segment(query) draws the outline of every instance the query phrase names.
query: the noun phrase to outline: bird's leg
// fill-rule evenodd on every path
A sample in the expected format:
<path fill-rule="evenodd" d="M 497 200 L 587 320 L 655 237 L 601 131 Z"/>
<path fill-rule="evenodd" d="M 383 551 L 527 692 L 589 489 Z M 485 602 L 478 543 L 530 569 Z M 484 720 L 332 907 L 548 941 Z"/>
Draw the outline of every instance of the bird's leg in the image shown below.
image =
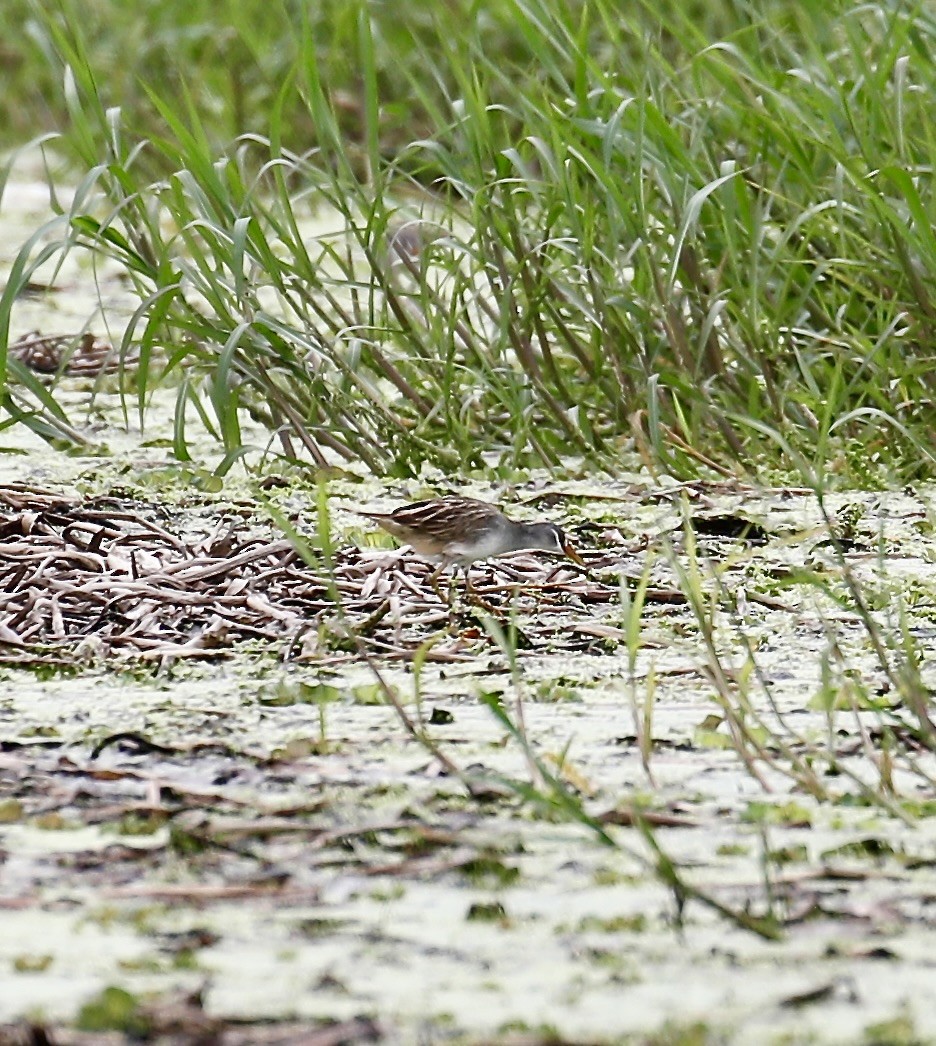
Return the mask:
<path fill-rule="evenodd" d="M 441 602 L 446 603 L 451 614 L 454 608 L 456 593 L 456 572 L 457 568 L 453 569 L 452 574 L 450 575 L 447 594 L 443 595 L 440 584 L 440 577 L 447 568 L 454 565 L 448 559 L 442 559 L 438 566 L 429 576 L 427 580 L 434 592 Z"/>
<path fill-rule="evenodd" d="M 475 592 L 471 582 L 470 573 L 470 563 L 465 563 L 462 567 L 464 578 L 464 587 L 466 598 L 470 598 L 474 596 Z"/>
<path fill-rule="evenodd" d="M 474 587 L 471 582 L 470 575 L 470 564 L 465 564 L 463 568 L 464 570 L 465 590 L 466 600 L 475 606 L 494 615 L 498 614 L 498 608 L 489 603 Z"/>
<path fill-rule="evenodd" d="M 452 572 L 450 576 L 449 593 L 449 602 L 450 612 L 454 609 L 457 593 L 457 583 L 458 567 L 453 565 Z M 462 566 L 465 573 L 466 587 L 466 597 L 468 592 L 467 577 L 468 566 Z"/>
<path fill-rule="evenodd" d="M 456 577 L 457 579 L 457 567 L 453 564 L 443 561 L 440 571 L 452 564 L 452 570 L 449 577 L 447 598 L 446 599 L 448 610 L 450 628 L 454 626 L 457 591 Z M 441 593 L 439 593 L 441 599 Z"/>
<path fill-rule="evenodd" d="M 441 602 L 451 602 L 450 597 L 447 601 L 443 596 L 439 586 L 439 580 L 442 573 L 445 569 L 447 565 L 444 560 L 431 573 L 427 579 L 428 583 Z"/>
<path fill-rule="evenodd" d="M 430 586 L 439 599 L 448 605 L 450 616 L 454 613 L 458 591 L 459 570 L 463 574 L 465 601 L 492 613 L 496 613 L 496 608 L 490 605 L 475 589 L 471 581 L 470 570 L 470 563 L 459 564 L 443 560 L 427 579 Z M 449 580 L 447 597 L 441 591 L 439 581 L 441 575 L 450 565 L 452 569 Z"/>
<path fill-rule="evenodd" d="M 449 610 L 450 618 L 454 615 L 458 593 L 458 580 L 459 566 L 455 563 L 443 563 L 441 570 L 448 566 L 452 566 L 452 570 L 449 578 L 448 593 L 447 601 Z M 461 568 L 464 573 L 465 585 L 465 593 L 466 599 L 470 598 L 471 589 L 468 571 L 469 571 L 469 564 L 462 564 Z"/>

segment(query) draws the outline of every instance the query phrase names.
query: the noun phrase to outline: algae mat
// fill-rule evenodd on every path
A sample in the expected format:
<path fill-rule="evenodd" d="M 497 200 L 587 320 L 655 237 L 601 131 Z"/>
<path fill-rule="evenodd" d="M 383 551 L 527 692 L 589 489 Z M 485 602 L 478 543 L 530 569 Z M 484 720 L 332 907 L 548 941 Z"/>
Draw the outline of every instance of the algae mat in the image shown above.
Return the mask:
<path fill-rule="evenodd" d="M 616 489 L 571 483 L 549 492 L 591 561 L 588 580 L 561 573 L 546 558 L 520 557 L 477 570 L 477 583 L 499 615 L 459 604 L 453 613 L 420 586 L 425 571 L 408 556 L 338 541 L 338 562 L 367 565 L 354 593 L 388 607 L 358 649 L 327 615 L 304 606 L 276 633 L 253 638 L 217 628 L 215 603 L 168 621 L 165 648 L 105 648 L 63 636 L 5 644 L 5 695 L 0 701 L 0 893 L 5 931 L 0 940 L 0 1019 L 92 1024 L 109 998 L 119 1025 L 161 1034 L 262 1035 L 333 1034 L 336 1041 L 675 1041 L 887 1041 L 936 1035 L 928 994 L 934 873 L 932 758 L 913 710 L 895 705 L 865 620 L 830 588 L 840 570 L 809 494 L 654 485 L 636 478 Z M 907 492 L 898 496 L 838 495 L 831 510 L 850 523 L 847 571 L 880 596 L 871 618 L 885 631 L 896 593 L 904 600 L 902 626 L 927 650 L 934 599 L 927 500 Z M 162 507 L 156 548 L 205 548 L 231 503 L 202 494 Z M 679 564 L 704 566 L 712 629 L 705 635 Z M 346 490 L 332 496 L 335 534 L 362 537 Z M 239 514 L 243 542 L 281 541 L 268 519 Z M 628 643 L 634 594 L 644 575 L 648 586 L 636 647 Z M 714 673 L 730 668 L 737 708 L 727 708 Z M 123 602 L 119 614 L 158 629 L 158 607 L 138 616 Z M 827 592 L 795 574 L 818 566 L 831 585 Z M 309 498 L 293 490 L 280 495 L 284 513 Z M 681 517 L 694 521 L 691 558 Z M 515 638 L 505 649 L 492 620 Z"/>

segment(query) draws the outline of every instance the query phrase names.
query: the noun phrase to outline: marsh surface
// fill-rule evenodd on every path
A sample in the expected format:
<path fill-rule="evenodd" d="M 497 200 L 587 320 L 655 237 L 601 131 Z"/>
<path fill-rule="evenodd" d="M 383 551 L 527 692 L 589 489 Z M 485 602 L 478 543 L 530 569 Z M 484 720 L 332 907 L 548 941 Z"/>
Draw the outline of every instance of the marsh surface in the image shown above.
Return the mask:
<path fill-rule="evenodd" d="M 262 1040 L 260 1022 L 345 1022 L 345 1041 L 580 1041 L 885 1042 L 936 1039 L 936 1012 L 930 1003 L 936 852 L 934 766 L 922 707 L 904 707 L 894 685 L 911 664 L 924 690 L 936 627 L 932 489 L 830 494 L 825 518 L 812 492 L 654 479 L 636 468 L 609 481 L 530 475 L 514 485 L 509 504 L 517 513 L 561 519 L 588 552 L 589 575 L 532 555 L 477 568 L 473 578 L 497 612 L 447 607 L 424 585 L 425 570 L 375 540 L 352 510 L 361 502 L 392 503 L 444 484 L 444 476 L 384 487 L 347 474 L 328 483 L 330 522 L 337 564 L 349 568 L 343 606 L 288 606 L 289 588 L 247 606 L 264 620 L 256 636 L 217 626 L 217 599 L 245 591 L 230 577 L 180 621 L 169 587 L 145 609 L 150 646 L 101 639 L 92 614 L 75 630 L 38 610 L 2 648 L 0 712 L 0 1021 L 81 1022 L 95 1042 L 93 1001 L 109 986 L 123 988 L 126 1019 L 168 1036 L 205 1025 Z M 127 424 L 119 396 L 99 389 L 87 423 L 101 458 L 59 457 L 20 429 L 7 431 L 1 479 L 27 503 L 6 506 L 5 566 L 30 564 L 37 588 L 90 585 L 72 561 L 36 558 L 40 493 L 156 525 L 198 564 L 226 557 L 218 535 L 242 547 L 284 541 L 277 518 L 316 545 L 315 489 L 291 472 L 270 487 L 235 473 L 218 494 L 197 490 L 199 461 L 182 467 L 165 446 L 170 419 L 154 408 L 144 434 Z M 165 541 L 135 540 L 135 558 L 93 544 L 94 528 L 85 531 L 86 571 L 110 586 L 105 605 L 139 624 L 147 597 L 129 583 L 166 574 Z M 17 318 L 22 331 L 71 323 L 52 291 L 40 312 Z M 296 557 L 286 565 L 309 584 L 325 567 Z M 500 492 L 474 483 L 464 493 L 495 499 Z M 62 540 L 66 525 L 51 520 L 46 540 Z M 77 383 L 64 393 L 79 403 L 89 390 Z"/>

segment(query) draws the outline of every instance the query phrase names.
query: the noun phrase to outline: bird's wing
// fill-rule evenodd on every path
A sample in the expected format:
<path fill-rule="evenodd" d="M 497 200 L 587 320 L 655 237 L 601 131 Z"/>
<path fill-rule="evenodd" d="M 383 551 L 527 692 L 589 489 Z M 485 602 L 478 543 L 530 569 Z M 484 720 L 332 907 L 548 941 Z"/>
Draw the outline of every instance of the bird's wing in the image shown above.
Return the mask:
<path fill-rule="evenodd" d="M 452 496 L 423 501 L 400 507 L 384 519 L 397 525 L 443 541 L 451 540 L 463 533 L 466 527 L 482 529 L 501 515 L 497 509 L 487 503 L 467 498 Z"/>

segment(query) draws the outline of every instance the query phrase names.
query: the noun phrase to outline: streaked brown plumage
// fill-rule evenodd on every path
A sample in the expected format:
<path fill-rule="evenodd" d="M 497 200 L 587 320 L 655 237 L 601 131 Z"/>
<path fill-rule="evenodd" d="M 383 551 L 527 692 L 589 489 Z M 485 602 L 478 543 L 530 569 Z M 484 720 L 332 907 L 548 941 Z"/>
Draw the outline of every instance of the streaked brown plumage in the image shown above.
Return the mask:
<path fill-rule="evenodd" d="M 441 568 L 451 565 L 467 566 L 475 561 L 523 549 L 540 549 L 565 555 L 578 563 L 583 562 L 560 527 L 548 522 L 524 523 L 511 520 L 493 506 L 479 500 L 453 495 L 402 506 L 390 513 L 359 513 L 375 522 L 400 541 L 411 546 L 419 555 L 439 563 Z"/>

